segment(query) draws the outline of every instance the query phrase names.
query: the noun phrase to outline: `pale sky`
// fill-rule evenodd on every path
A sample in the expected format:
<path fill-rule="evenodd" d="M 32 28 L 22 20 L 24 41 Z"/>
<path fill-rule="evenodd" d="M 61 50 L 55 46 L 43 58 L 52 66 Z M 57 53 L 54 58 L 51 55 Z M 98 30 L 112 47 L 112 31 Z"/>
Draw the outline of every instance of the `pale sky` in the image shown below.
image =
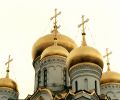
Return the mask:
<path fill-rule="evenodd" d="M 96 48 L 103 54 L 101 55 L 105 55 L 105 49 L 108 48 L 112 51 L 112 55 L 110 56 L 111 68 L 114 71 L 120 72 L 120 65 L 119 61 L 120 53 L 120 18 L 120 0 L 0 0 L 0 77 L 4 77 L 5 75 L 6 68 L 4 64 L 8 58 L 9 53 L 13 59 L 13 61 L 10 66 L 10 77 L 17 82 L 20 95 L 19 98 L 25 98 L 28 94 L 32 94 L 34 89 L 34 69 L 32 65 L 32 47 L 34 43 L 38 38 L 47 34 L 50 33 L 51 30 L 53 26 L 53 22 L 49 20 L 51 16 L 53 16 L 55 7 L 56 8 L 63 13 L 58 17 L 58 24 L 61 25 L 60 30 L 59 28 L 60 33 L 64 34 L 71 37 L 80 47 L 81 39 L 81 33 L 79 29 L 79 32 L 77 27 L 81 22 L 81 15 L 85 15 L 85 18 L 89 18 L 89 22 L 86 24 L 87 44 Z"/>

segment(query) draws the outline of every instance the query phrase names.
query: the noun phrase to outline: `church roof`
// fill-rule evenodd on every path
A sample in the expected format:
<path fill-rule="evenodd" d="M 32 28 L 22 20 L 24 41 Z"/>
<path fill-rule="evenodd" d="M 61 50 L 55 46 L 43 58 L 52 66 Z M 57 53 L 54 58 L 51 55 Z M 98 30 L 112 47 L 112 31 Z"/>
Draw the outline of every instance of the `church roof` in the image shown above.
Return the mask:
<path fill-rule="evenodd" d="M 9 78 L 1 78 L 0 81 L 0 87 L 4 88 L 8 88 L 18 91 L 17 85 L 16 82 Z"/>
<path fill-rule="evenodd" d="M 54 34 L 50 33 L 52 34 L 48 34 L 38 39 L 33 46 L 32 53 L 32 55 L 33 59 L 34 59 L 41 55 L 42 52 L 48 47 L 52 45 L 53 45 L 54 41 Z M 57 38 L 57 42 L 58 46 L 62 46 L 63 47 L 69 52 L 74 48 L 77 46 L 75 42 L 70 38 L 66 36 L 59 33 L 58 32 Z"/>
<path fill-rule="evenodd" d="M 116 72 L 110 71 L 106 71 L 106 72 L 102 74 L 101 80 L 101 84 L 110 83 L 120 83 L 120 74 Z"/>

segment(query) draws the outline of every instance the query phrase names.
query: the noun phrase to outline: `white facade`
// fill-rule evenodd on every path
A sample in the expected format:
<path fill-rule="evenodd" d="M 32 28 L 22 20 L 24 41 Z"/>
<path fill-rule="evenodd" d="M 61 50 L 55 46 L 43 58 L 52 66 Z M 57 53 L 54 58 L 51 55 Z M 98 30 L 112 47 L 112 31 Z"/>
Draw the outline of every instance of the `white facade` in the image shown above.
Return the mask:
<path fill-rule="evenodd" d="M 72 67 L 69 72 L 70 73 L 70 77 L 72 85 L 72 90 L 75 92 L 81 90 L 86 90 L 88 91 L 95 90 L 99 96 L 100 94 L 100 79 L 102 74 L 102 70 L 98 65 L 91 63 L 79 63 L 81 64 L 77 64 Z"/>
<path fill-rule="evenodd" d="M 67 65 L 66 67 L 66 58 L 61 56 L 53 55 L 55 56 L 51 56 L 41 59 L 42 60 L 38 59 L 38 60 L 35 64 L 34 62 L 35 73 L 36 71 L 35 80 L 35 92 L 38 88 L 45 87 L 49 89 L 54 92 L 58 92 L 64 90 L 64 89 L 67 84 L 67 77 L 66 73 L 67 75 L 66 71 L 67 73 L 66 69 Z"/>
<path fill-rule="evenodd" d="M 120 83 L 105 83 L 107 84 L 102 84 L 101 87 L 101 94 L 105 94 L 110 97 L 112 98 L 110 99 L 116 100 L 120 100 Z"/>

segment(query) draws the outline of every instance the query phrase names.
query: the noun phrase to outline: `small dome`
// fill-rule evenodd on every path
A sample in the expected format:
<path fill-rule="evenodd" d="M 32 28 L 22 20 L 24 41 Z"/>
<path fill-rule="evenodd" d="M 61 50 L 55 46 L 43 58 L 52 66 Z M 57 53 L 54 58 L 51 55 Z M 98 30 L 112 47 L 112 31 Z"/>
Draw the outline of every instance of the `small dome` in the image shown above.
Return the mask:
<path fill-rule="evenodd" d="M 0 81 L 0 87 L 9 88 L 13 89 L 14 90 L 18 91 L 17 86 L 17 85 L 14 81 L 9 78 L 1 78 Z"/>
<path fill-rule="evenodd" d="M 32 50 L 32 54 L 33 60 L 37 58 L 37 57 L 41 55 L 41 54 L 44 50 L 45 49 L 53 44 L 54 40 L 54 34 L 52 33 L 47 35 L 46 35 L 38 39 L 33 46 Z M 57 33 L 58 35 L 56 37 L 58 42 L 57 43 L 58 45 L 63 47 L 69 52 L 74 48 L 77 46 L 73 40 L 66 36 L 61 34 Z"/>
<path fill-rule="evenodd" d="M 91 47 L 87 46 L 82 46 L 78 48 L 77 48 L 70 52 L 69 57 L 68 55 L 67 63 L 69 67 L 69 68 L 76 64 L 83 62 L 90 62 L 94 63 L 98 65 L 102 68 L 103 68 L 103 64 L 102 55 L 95 49 Z"/>
<path fill-rule="evenodd" d="M 45 57 L 54 55 L 58 55 L 62 56 L 67 57 L 69 53 L 66 49 L 61 46 L 55 45 L 53 45 L 45 49 L 41 55 L 41 59 Z"/>
<path fill-rule="evenodd" d="M 116 72 L 108 71 L 104 73 L 103 72 L 101 79 L 101 84 L 110 83 L 120 83 L 120 74 Z"/>

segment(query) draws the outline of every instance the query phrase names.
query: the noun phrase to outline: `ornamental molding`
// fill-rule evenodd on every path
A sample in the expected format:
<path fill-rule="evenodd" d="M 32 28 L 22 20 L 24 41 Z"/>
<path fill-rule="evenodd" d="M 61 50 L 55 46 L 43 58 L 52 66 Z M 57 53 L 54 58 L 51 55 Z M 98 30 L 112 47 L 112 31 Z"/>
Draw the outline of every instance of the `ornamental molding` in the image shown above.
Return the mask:
<path fill-rule="evenodd" d="M 9 95 L 7 94 L 12 95 L 16 98 L 18 97 L 19 93 L 13 90 L 8 88 L 0 87 L 0 94 L 2 94 Z"/>
<path fill-rule="evenodd" d="M 89 63 L 84 63 L 80 64 L 77 64 L 72 67 L 69 71 L 69 72 L 71 79 L 81 76 L 80 77 L 87 75 L 94 76 L 94 77 L 99 79 L 100 80 L 102 74 L 102 70 L 99 66 L 98 68 L 98 65 Z"/>
<path fill-rule="evenodd" d="M 100 86 L 101 90 L 112 89 L 120 89 L 120 83 L 107 83 L 105 84 L 101 84 Z"/>
<path fill-rule="evenodd" d="M 50 56 L 46 58 L 45 58 L 40 61 L 39 66 L 42 68 L 47 66 L 48 65 L 52 66 L 53 64 L 57 64 L 64 65 L 66 67 L 67 67 L 66 62 L 66 58 L 65 57 L 57 56 Z M 50 65 L 50 64 L 51 64 L 52 65 Z"/>
<path fill-rule="evenodd" d="M 61 65 L 61 64 L 65 66 L 66 67 L 67 67 L 66 62 L 66 58 L 62 56 L 54 55 L 53 56 L 49 56 L 44 58 L 40 60 L 40 58 L 36 60 L 35 59 L 34 66 L 36 74 L 41 68 L 48 66 L 46 65 L 55 64 L 56 63 Z"/>
<path fill-rule="evenodd" d="M 88 62 L 83 62 L 85 63 L 80 63 L 73 66 L 69 69 L 69 71 L 79 69 L 80 66 L 81 70 L 83 68 L 84 69 L 86 68 L 89 69 L 87 68 L 91 69 L 95 69 L 102 73 L 102 68 L 96 64 Z"/>

